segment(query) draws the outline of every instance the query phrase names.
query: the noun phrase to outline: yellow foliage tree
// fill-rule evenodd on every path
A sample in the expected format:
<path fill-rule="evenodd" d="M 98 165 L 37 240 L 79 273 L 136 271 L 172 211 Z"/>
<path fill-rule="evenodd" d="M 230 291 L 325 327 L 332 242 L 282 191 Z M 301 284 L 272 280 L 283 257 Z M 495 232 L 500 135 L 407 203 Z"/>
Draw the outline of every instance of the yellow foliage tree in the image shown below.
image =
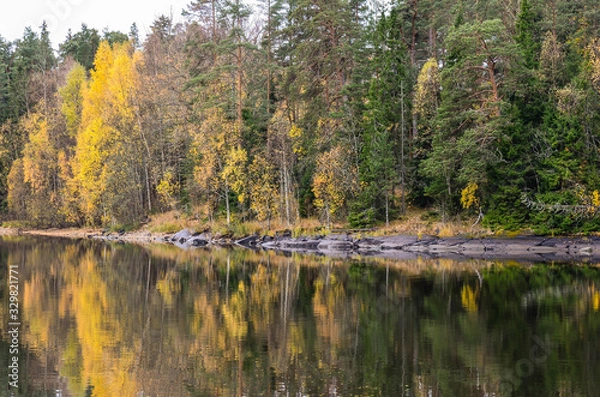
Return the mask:
<path fill-rule="evenodd" d="M 24 183 L 23 158 L 18 158 L 13 163 L 7 179 L 8 190 L 7 201 L 9 210 L 12 215 L 13 216 L 18 219 L 25 219 L 27 216 L 27 208 L 26 199 L 30 193 L 30 188 Z"/>
<path fill-rule="evenodd" d="M 82 114 L 75 155 L 72 164 L 74 185 L 79 202 L 79 208 L 88 223 L 97 224 L 133 223 L 144 215 L 144 185 L 148 180 L 145 166 L 147 158 L 146 141 L 139 122 L 139 94 L 137 90 L 139 85 L 138 67 L 142 61 L 141 54 L 132 50 L 130 43 L 114 44 L 112 48 L 106 41 L 99 46 L 89 84 L 83 90 Z"/>
<path fill-rule="evenodd" d="M 79 64 L 76 64 L 71 70 L 67 77 L 66 84 L 59 91 L 59 95 L 61 99 L 61 111 L 65 119 L 67 134 L 74 141 L 81 123 L 81 117 L 83 104 L 82 89 L 87 81 L 85 68 Z"/>
<path fill-rule="evenodd" d="M 164 173 L 163 177 L 160 181 L 156 188 L 156 190 L 161 200 L 167 207 L 171 209 L 175 209 L 176 205 L 176 199 L 177 193 L 180 188 L 180 184 L 176 181 L 175 176 L 172 171 L 169 170 Z"/>
<path fill-rule="evenodd" d="M 267 221 L 267 228 L 270 229 L 272 218 L 278 216 L 279 208 L 278 204 L 279 200 L 279 183 L 277 183 L 277 175 L 273 166 L 266 160 L 263 157 L 257 156 L 249 167 L 250 183 L 250 207 L 256 214 L 259 221 Z"/>
<path fill-rule="evenodd" d="M 477 196 L 477 192 L 479 187 L 477 183 L 473 182 L 469 182 L 467 186 L 462 190 L 461 195 L 461 204 L 464 209 L 468 209 L 474 206 L 479 206 L 479 199 Z"/>
<path fill-rule="evenodd" d="M 419 73 L 414 93 L 413 109 L 413 113 L 421 117 L 429 118 L 433 115 L 438 106 L 438 98 L 440 87 L 440 80 L 438 66 L 438 61 L 434 58 L 430 58 L 422 67 Z"/>
<path fill-rule="evenodd" d="M 590 79 L 595 90 L 600 93 L 600 39 L 594 39 L 593 41 L 587 48 L 589 67 Z"/>
<path fill-rule="evenodd" d="M 312 189 L 315 196 L 314 204 L 324 214 L 328 227 L 331 227 L 331 218 L 337 214 L 340 209 L 344 208 L 347 200 L 355 189 L 356 185 L 356 170 L 354 166 L 350 164 L 348 160 L 350 157 L 348 151 L 338 144 L 330 150 L 321 154 L 317 157 L 316 170 L 313 178 Z"/>
<path fill-rule="evenodd" d="M 194 140 L 191 151 L 194 158 L 194 180 L 203 198 L 208 202 L 211 209 L 208 214 L 209 218 L 213 217 L 212 209 L 216 208 L 219 199 L 223 198 L 226 208 L 227 225 L 231 223 L 231 215 L 230 192 L 234 191 L 233 186 L 241 193 L 241 186 L 237 183 L 243 174 L 240 168 L 245 166 L 246 154 L 240 147 L 240 135 L 233 120 L 219 107 L 212 107 L 201 112 L 203 119 L 198 129 L 193 136 Z"/>
<path fill-rule="evenodd" d="M 48 226 L 54 224 L 59 224 L 63 221 L 59 219 L 60 201 L 60 189 L 62 184 L 55 145 L 50 136 L 50 126 L 48 121 L 40 112 L 34 112 L 20 121 L 21 128 L 27 133 L 28 138 L 23 151 L 23 156 L 20 160 L 14 162 L 8 179 L 9 187 L 8 204 L 14 215 L 20 218 L 29 220 L 38 226 Z"/>

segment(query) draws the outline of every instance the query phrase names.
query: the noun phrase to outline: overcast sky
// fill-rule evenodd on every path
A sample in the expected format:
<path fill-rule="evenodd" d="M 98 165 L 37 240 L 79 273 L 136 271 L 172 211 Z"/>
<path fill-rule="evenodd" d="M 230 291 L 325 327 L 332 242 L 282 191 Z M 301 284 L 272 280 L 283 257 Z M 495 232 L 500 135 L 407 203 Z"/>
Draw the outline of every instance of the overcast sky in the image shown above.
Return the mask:
<path fill-rule="evenodd" d="M 0 0 L 1 7 L 0 16 L 0 36 L 10 41 L 21 38 L 26 26 L 31 26 L 37 33 L 43 20 L 47 22 L 51 36 L 53 47 L 58 48 L 58 44 L 63 42 L 69 28 L 75 33 L 80 30 L 81 24 L 85 23 L 91 28 L 95 28 L 100 32 L 107 27 L 111 30 L 118 30 L 128 34 L 133 21 L 137 24 L 142 40 L 153 22 L 158 15 L 173 15 L 175 22 L 181 21 L 181 12 L 192 0 L 25 0 Z"/>

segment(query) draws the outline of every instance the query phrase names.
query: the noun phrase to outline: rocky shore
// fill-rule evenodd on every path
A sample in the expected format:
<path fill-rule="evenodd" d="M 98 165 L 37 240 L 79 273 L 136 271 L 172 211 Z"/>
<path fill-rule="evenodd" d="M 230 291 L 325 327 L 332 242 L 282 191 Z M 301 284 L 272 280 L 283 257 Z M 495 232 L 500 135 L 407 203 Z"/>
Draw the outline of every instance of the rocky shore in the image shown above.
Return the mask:
<path fill-rule="evenodd" d="M 240 246 L 245 248 L 316 254 L 340 257 L 348 257 L 356 255 L 403 259 L 415 259 L 419 257 L 438 258 L 512 259 L 522 261 L 563 261 L 600 260 L 600 236 L 582 237 L 547 237 L 533 236 L 472 238 L 464 237 L 441 238 L 436 236 L 387 236 L 359 238 L 349 234 L 334 234 L 293 238 L 290 233 L 283 233 L 274 237 L 254 235 L 239 239 L 224 238 L 206 233 L 196 233 L 188 228 L 174 234 L 158 236 L 149 234 L 144 237 L 127 234 L 89 235 L 88 238 L 137 242 L 166 242 L 186 249 L 215 246 Z"/>
<path fill-rule="evenodd" d="M 133 232 L 112 232 L 93 230 L 71 229 L 56 229 L 44 231 L 32 231 L 18 232 L 22 234 L 94 239 L 114 242 L 149 243 L 169 243 L 184 249 L 191 249 L 215 246 L 236 246 L 257 250 L 272 250 L 282 252 L 293 252 L 341 257 L 366 256 L 397 259 L 436 258 L 467 259 L 501 259 L 534 262 L 600 260 L 600 236 L 578 237 L 544 237 L 538 236 L 492 237 L 475 238 L 465 237 L 410 236 L 399 235 L 372 237 L 359 237 L 349 234 L 336 234 L 294 237 L 288 232 L 281 233 L 274 237 L 254 235 L 239 239 L 216 236 L 209 233 L 198 233 L 188 228 L 173 234 L 150 233 L 141 231 Z"/>

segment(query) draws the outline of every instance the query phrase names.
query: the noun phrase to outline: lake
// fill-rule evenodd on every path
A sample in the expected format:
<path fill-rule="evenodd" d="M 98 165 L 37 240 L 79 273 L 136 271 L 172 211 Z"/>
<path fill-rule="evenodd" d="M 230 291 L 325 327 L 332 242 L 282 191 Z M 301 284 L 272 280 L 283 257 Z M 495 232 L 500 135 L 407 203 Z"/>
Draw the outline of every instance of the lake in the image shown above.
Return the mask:
<path fill-rule="evenodd" d="M 143 246 L 87 241 L 12 236 L 0 240 L 1 275 L 5 281 L 0 286 L 2 331 L 0 342 L 1 376 L 7 387 L 0 388 L 0 396 L 488 396 L 589 396 L 600 395 L 600 266 L 595 263 L 521 263 L 501 261 L 432 259 L 398 261 L 370 258 L 347 259 L 236 249 L 184 250 L 168 245 Z M 17 361 L 18 390 L 8 386 L 12 362 Z"/>

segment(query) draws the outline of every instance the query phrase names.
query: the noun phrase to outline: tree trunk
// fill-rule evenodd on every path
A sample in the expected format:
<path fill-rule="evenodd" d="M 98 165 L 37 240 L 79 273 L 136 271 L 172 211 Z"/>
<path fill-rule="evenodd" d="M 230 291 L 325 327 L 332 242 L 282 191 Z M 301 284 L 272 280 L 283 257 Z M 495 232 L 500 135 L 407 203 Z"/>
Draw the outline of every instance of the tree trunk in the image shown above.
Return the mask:
<path fill-rule="evenodd" d="M 406 174 L 405 165 L 405 121 L 404 96 L 403 81 L 401 81 L 401 127 L 400 134 L 401 154 L 400 152 L 401 160 L 401 170 L 400 174 L 402 207 L 401 209 L 403 215 L 406 210 L 405 187 L 405 179 Z M 387 217 L 387 213 L 388 199 L 386 196 L 386 219 Z M 389 226 L 389 222 L 387 220 L 385 224 Z"/>
<path fill-rule="evenodd" d="M 229 228 L 230 224 L 230 211 L 229 192 L 229 188 L 227 179 L 226 178 L 225 185 L 225 199 L 226 209 L 227 225 Z"/>
<path fill-rule="evenodd" d="M 385 209 L 386 223 L 386 227 L 389 227 L 389 194 L 390 193 L 386 192 L 385 199 Z"/>

